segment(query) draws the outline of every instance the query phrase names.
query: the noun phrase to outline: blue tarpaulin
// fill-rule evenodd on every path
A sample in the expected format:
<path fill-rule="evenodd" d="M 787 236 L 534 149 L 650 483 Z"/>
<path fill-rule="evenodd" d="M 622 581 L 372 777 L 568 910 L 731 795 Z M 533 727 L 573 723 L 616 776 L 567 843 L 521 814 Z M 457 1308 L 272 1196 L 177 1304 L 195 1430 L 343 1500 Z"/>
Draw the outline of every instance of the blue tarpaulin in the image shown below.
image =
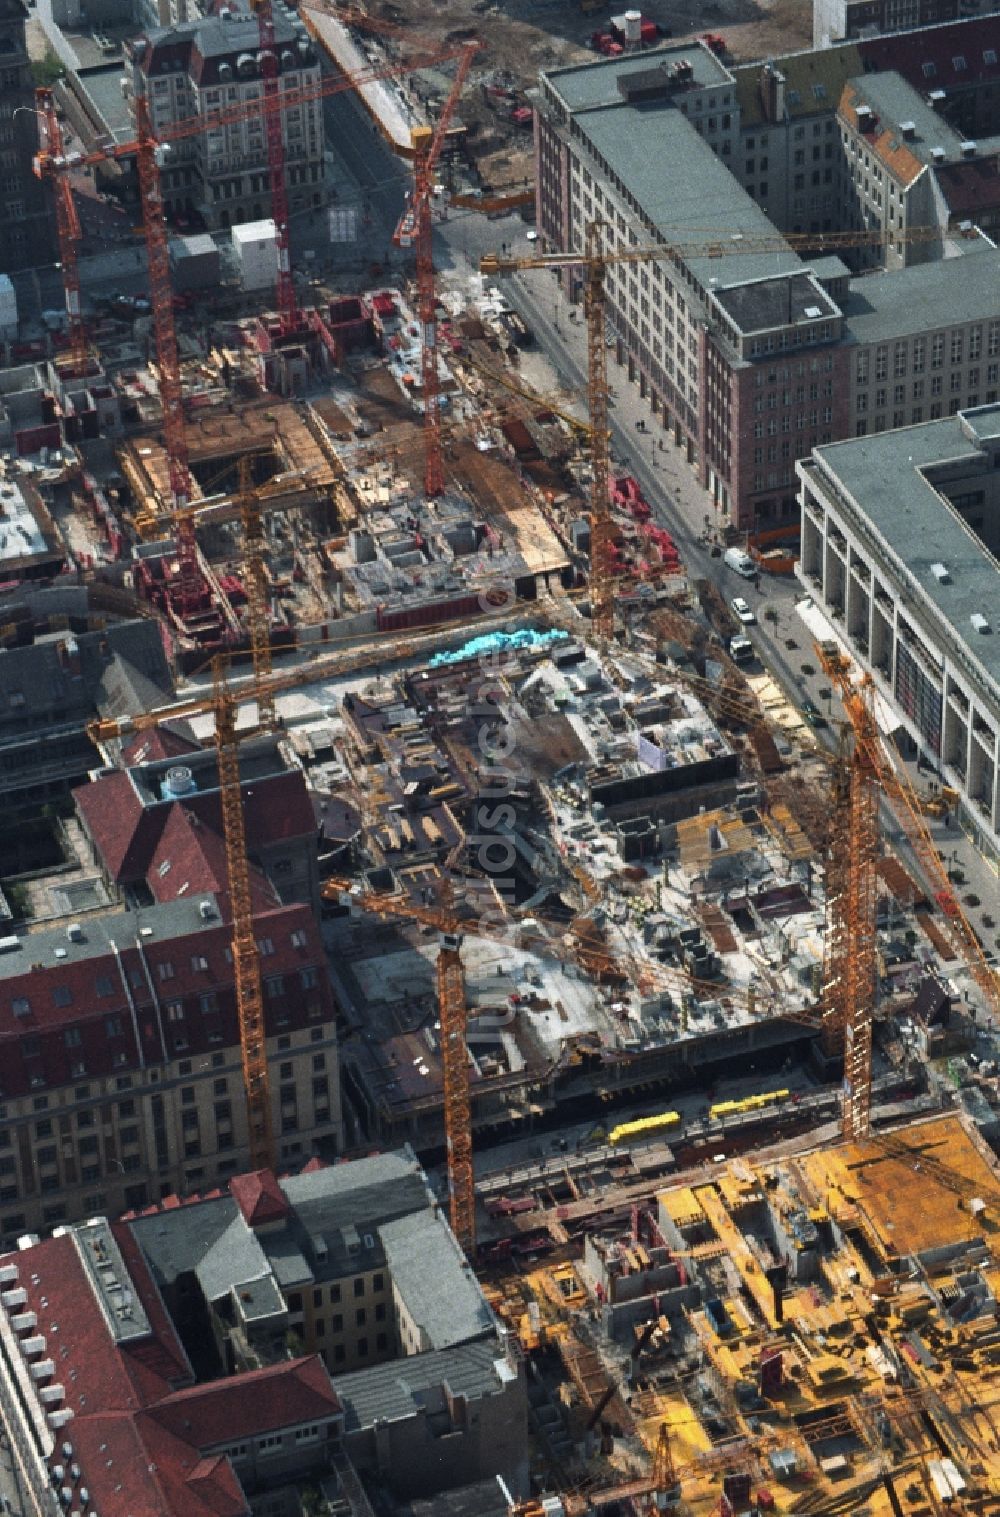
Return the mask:
<path fill-rule="evenodd" d="M 568 640 L 569 634 L 561 629 L 549 629 L 543 632 L 538 632 L 532 629 L 520 629 L 512 633 L 498 632 L 481 635 L 472 639 L 457 650 L 440 652 L 433 655 L 429 661 L 429 667 L 439 667 L 509 650 L 513 651 L 545 647 L 554 642 Z"/>

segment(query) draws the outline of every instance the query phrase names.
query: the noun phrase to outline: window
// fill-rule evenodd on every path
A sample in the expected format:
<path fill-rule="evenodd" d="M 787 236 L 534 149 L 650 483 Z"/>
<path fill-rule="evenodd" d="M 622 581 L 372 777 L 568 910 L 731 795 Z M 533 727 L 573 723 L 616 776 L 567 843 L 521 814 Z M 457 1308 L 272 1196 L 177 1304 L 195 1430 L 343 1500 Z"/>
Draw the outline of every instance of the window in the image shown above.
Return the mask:
<path fill-rule="evenodd" d="M 275 976 L 267 979 L 264 983 L 266 992 L 269 997 L 274 998 L 282 996 L 284 992 L 284 981 L 282 976 Z"/>
<path fill-rule="evenodd" d="M 167 981 L 173 978 L 175 973 L 172 963 L 168 961 L 163 961 L 157 965 L 158 976 L 161 982 Z"/>
<path fill-rule="evenodd" d="M 292 946 L 298 949 L 305 948 L 308 944 L 308 935 L 303 929 L 297 929 L 291 933 L 291 942 Z"/>
<path fill-rule="evenodd" d="M 341 1287 L 339 1283 L 335 1283 L 330 1286 L 330 1300 L 331 1304 L 339 1304 L 341 1300 Z"/>
<path fill-rule="evenodd" d="M 331 1319 L 331 1328 L 334 1333 L 342 1333 L 344 1324 L 343 1314 L 339 1313 L 334 1313 Z"/>
<path fill-rule="evenodd" d="M 29 1016 L 31 1008 L 29 999 L 22 997 L 15 997 L 12 1001 L 12 1013 L 17 1017 Z"/>
<path fill-rule="evenodd" d="M 171 1023 L 177 1023 L 184 1020 L 184 1006 L 182 1001 L 171 1001 L 166 1004 L 167 1021 Z"/>
<path fill-rule="evenodd" d="M 355 1298 L 363 1297 L 365 1293 L 365 1282 L 363 1277 L 355 1277 L 353 1284 L 353 1291 Z"/>
<path fill-rule="evenodd" d="M 97 996 L 104 997 L 111 995 L 114 991 L 114 984 L 110 977 L 104 975 L 100 975 L 96 977 L 95 988 Z"/>
<path fill-rule="evenodd" d="M 384 1322 L 386 1319 L 386 1306 L 384 1302 L 382 1303 L 378 1303 L 375 1308 L 375 1318 L 376 1322 Z"/>
<path fill-rule="evenodd" d="M 300 976 L 300 982 L 303 989 L 308 989 L 315 988 L 318 984 L 318 972 L 316 968 L 306 968 L 301 971 Z"/>
<path fill-rule="evenodd" d="M 226 1077 L 214 1079 L 213 1085 L 213 1091 L 216 1096 L 225 1096 L 228 1092 L 228 1082 Z"/>
<path fill-rule="evenodd" d="M 958 55 L 952 58 L 953 69 L 957 72 L 964 72 L 967 68 L 967 63 L 964 55 Z"/>
<path fill-rule="evenodd" d="M 258 941 L 257 945 L 259 953 L 263 957 L 273 956 L 275 949 L 273 940 L 268 937 L 266 937 Z"/>
<path fill-rule="evenodd" d="M 52 1136 L 52 1123 L 50 1119 L 45 1119 L 36 1123 L 35 1127 L 36 1137 L 39 1139 L 47 1138 Z"/>
<path fill-rule="evenodd" d="M 376 1340 L 376 1348 L 378 1352 L 385 1352 L 387 1348 L 387 1336 L 384 1332 L 377 1334 Z"/>
<path fill-rule="evenodd" d="M 281 1434 L 272 1434 L 263 1436 L 257 1440 L 257 1449 L 258 1453 L 266 1452 L 280 1448 L 284 1439 Z"/>
<path fill-rule="evenodd" d="M 106 1036 L 110 1039 L 121 1037 L 123 1034 L 123 1022 L 121 1016 L 110 1016 L 105 1019 L 105 1030 Z"/>
<path fill-rule="evenodd" d="M 72 1001 L 72 993 L 68 986 L 58 985 L 53 987 L 52 996 L 54 1006 L 64 1007 L 70 1005 Z"/>
<path fill-rule="evenodd" d="M 82 1037 L 80 1029 L 77 1027 L 68 1028 L 64 1033 L 64 1043 L 67 1048 L 79 1047 L 82 1043 Z"/>

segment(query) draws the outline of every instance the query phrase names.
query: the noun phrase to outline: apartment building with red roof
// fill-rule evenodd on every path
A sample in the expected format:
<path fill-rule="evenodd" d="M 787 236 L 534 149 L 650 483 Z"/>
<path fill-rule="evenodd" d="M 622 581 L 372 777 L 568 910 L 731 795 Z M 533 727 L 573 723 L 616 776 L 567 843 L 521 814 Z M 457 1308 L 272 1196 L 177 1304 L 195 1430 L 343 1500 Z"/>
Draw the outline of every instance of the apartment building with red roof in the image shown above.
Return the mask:
<path fill-rule="evenodd" d="M 527 1490 L 527 1397 L 524 1364 L 488 1304 L 411 1149 L 329 1166 L 313 1161 L 291 1176 L 264 1171 L 234 1177 L 229 1188 L 181 1199 L 176 1195 L 112 1222 L 97 1216 L 43 1240 L 29 1234 L 0 1259 L 0 1410 L 20 1488 L 33 1512 L 92 1517 L 270 1517 L 300 1517 L 303 1486 L 317 1486 L 342 1517 L 371 1517 L 362 1481 L 396 1499 L 428 1496 L 500 1476 L 516 1498 Z"/>

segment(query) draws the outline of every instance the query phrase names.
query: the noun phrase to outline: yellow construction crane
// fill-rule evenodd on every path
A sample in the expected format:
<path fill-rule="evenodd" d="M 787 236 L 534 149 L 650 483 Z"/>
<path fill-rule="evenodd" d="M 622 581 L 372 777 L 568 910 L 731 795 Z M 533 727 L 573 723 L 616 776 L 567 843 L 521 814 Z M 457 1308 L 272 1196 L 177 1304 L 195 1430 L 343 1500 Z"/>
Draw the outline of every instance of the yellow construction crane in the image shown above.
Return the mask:
<path fill-rule="evenodd" d="M 586 1517 L 622 1502 L 643 1502 L 644 1517 L 662 1517 L 676 1510 L 681 1498 L 680 1480 L 674 1464 L 667 1423 L 661 1423 L 648 1477 L 619 1482 L 606 1487 L 565 1493 L 556 1498 L 559 1506 L 533 1498 L 523 1502 L 509 1502 L 509 1517 Z"/>
<path fill-rule="evenodd" d="M 470 1259 L 475 1250 L 475 1204 L 468 1050 L 466 1045 L 467 1011 L 460 951 L 464 929 L 469 926 L 478 936 L 508 938 L 500 924 L 493 928 L 477 917 L 467 922 L 457 914 L 449 898 L 432 902 L 420 901 L 403 892 L 383 893 L 365 889 L 349 879 L 334 878 L 324 881 L 323 897 L 381 917 L 396 916 L 439 929 L 440 941 L 436 972 L 439 1014 L 450 1219 L 453 1233 Z"/>
<path fill-rule="evenodd" d="M 785 252 L 798 248 L 817 256 L 851 247 L 939 241 L 942 233 L 938 226 L 916 227 L 904 232 L 893 229 L 745 237 L 736 232 L 728 242 L 717 238 L 608 248 L 604 242 L 611 228 L 601 221 L 589 222 L 583 250 L 542 252 L 526 255 L 485 254 L 480 261 L 481 272 L 492 278 L 533 269 L 582 269 L 587 343 L 587 386 L 593 480 L 591 494 L 591 609 L 596 632 L 609 639 L 613 634 L 615 597 L 611 570 L 614 529 L 609 498 L 610 468 L 609 394 L 605 332 L 606 310 L 605 276 L 609 266 L 645 262 L 677 262 L 689 257 L 720 257 L 751 252 Z"/>
<path fill-rule="evenodd" d="M 853 737 L 852 751 L 843 750 L 838 782 L 841 804 L 833 819 L 833 852 L 838 905 L 836 946 L 830 966 L 841 979 L 830 990 L 844 1029 L 845 1053 L 843 1132 L 846 1141 L 865 1139 L 870 1131 L 872 1023 L 876 980 L 876 906 L 879 800 L 884 794 L 907 838 L 948 921 L 956 949 L 984 995 L 992 1014 L 1000 1012 L 997 975 L 986 961 L 979 940 L 961 910 L 927 826 L 919 800 L 904 771 L 896 767 L 880 735 L 874 707 L 875 687 L 871 674 L 858 675 L 852 660 L 834 644 L 819 644 L 816 649 L 824 671 L 839 692 Z"/>

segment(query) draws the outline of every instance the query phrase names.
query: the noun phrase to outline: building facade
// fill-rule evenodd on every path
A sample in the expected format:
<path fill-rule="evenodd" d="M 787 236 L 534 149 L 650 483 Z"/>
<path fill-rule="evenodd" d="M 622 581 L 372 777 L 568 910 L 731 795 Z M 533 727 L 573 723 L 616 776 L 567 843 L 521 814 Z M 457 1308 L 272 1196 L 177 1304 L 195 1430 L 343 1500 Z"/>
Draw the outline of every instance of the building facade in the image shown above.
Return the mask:
<path fill-rule="evenodd" d="M 166 1310 L 149 1265 L 126 1226 L 97 1217 L 44 1241 L 26 1234 L 0 1264 L 0 1404 L 17 1507 L 5 1500 L 5 1510 L 28 1513 L 142 1511 L 172 1517 L 298 1517 L 302 1482 L 328 1482 L 329 1495 L 341 1494 L 337 1471 L 344 1466 L 344 1410 L 320 1359 L 293 1355 L 259 1370 L 208 1378 Z"/>
<path fill-rule="evenodd" d="M 146 1205 L 165 1195 L 215 1183 L 245 1168 L 249 1152 L 244 1084 L 225 897 L 186 895 L 145 909 L 89 917 L 23 938 L 7 937 L 0 958 L 0 1044 L 3 1048 L 0 1106 L 0 1235 L 9 1245 L 24 1231 L 44 1231 L 79 1217 Z M 335 1011 L 320 934 L 307 907 L 272 905 L 257 914 L 275 1134 L 284 1163 L 306 1160 L 318 1145 L 334 1153 L 339 1146 L 340 1108 Z"/>
<path fill-rule="evenodd" d="M 995 12 L 996 8 L 989 0 L 813 0 L 813 43 L 815 48 L 827 48 L 840 41 L 871 37 L 872 33 L 889 34 L 932 26 Z"/>
<path fill-rule="evenodd" d="M 969 149 L 942 118 L 939 166 L 928 120 L 938 121 L 900 75 L 847 76 L 859 63 L 860 47 L 754 67 L 740 81 L 701 43 L 543 74 L 536 106 L 537 217 L 547 246 L 584 249 L 587 226 L 599 220 L 608 252 L 641 244 L 671 246 L 671 257 L 607 263 L 607 307 L 619 359 L 675 445 L 683 449 L 724 523 L 745 531 L 769 531 L 798 522 L 795 460 L 839 438 L 908 421 L 978 403 L 991 389 L 987 367 L 968 358 L 999 311 L 993 275 L 996 249 L 969 225 L 956 229 L 937 172 L 969 163 Z M 826 231 L 846 233 L 842 258 L 867 267 L 866 239 L 889 233 L 888 272 L 852 281 L 845 263 L 819 250 Z M 876 112 L 862 100 L 865 93 L 917 118 L 893 128 L 884 116 L 877 136 L 897 133 L 880 154 L 867 140 Z M 922 377 L 920 354 L 948 353 L 948 371 Z M 911 344 L 914 373 L 888 375 L 888 349 L 894 367 Z M 817 257 L 784 240 L 792 232 L 818 243 Z M 955 278 L 951 257 L 967 258 L 968 278 Z M 566 288 L 577 294 L 576 274 L 567 272 Z M 649 151 L 633 153 L 639 135 Z"/>
<path fill-rule="evenodd" d="M 97 753 L 87 733 L 87 723 L 98 715 L 122 715 L 167 701 L 172 690 L 172 678 L 157 627 L 150 621 L 107 622 L 86 587 L 70 586 L 48 589 L 24 585 L 4 596 L 0 619 L 3 625 L 0 659 L 0 797 L 6 810 L 36 808 L 49 801 L 65 801 L 71 786 L 82 781 L 95 763 Z"/>
<path fill-rule="evenodd" d="M 262 63 L 257 20 L 235 9 L 222 9 L 217 15 L 149 30 L 127 46 L 133 92 L 146 96 L 154 134 L 170 142 L 170 124 L 202 117 L 206 129 L 173 139 L 160 179 L 167 214 L 196 214 L 210 231 L 271 216 Z M 318 54 L 303 27 L 281 6 L 274 13 L 279 89 L 296 100 L 282 110 L 286 186 L 290 212 L 302 211 L 323 204 L 324 134 L 322 100 L 308 94 L 319 86 L 321 72 Z"/>
<path fill-rule="evenodd" d="M 44 187 L 33 173 L 32 160 L 39 149 L 34 90 L 26 39 L 27 7 L 19 0 L 0 0 L 0 274 L 33 267 L 58 259 L 55 234 Z"/>
<path fill-rule="evenodd" d="M 1000 409 L 995 403 L 918 425 L 821 448 L 797 466 L 801 485 L 801 580 L 861 665 L 869 670 L 915 752 L 959 795 L 964 824 L 986 855 L 1000 860 L 1000 661 L 995 650 L 997 562 L 1000 544 Z"/>

